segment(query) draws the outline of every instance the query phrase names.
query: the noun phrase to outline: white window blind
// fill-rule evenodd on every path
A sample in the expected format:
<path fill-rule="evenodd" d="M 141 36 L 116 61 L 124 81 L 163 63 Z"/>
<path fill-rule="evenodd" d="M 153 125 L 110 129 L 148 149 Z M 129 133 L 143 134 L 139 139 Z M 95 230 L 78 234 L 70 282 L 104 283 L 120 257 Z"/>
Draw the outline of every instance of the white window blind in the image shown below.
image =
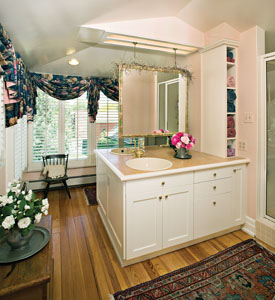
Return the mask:
<path fill-rule="evenodd" d="M 4 162 L 4 149 L 5 145 L 4 141 L 5 123 L 5 118 L 4 99 L 4 93 L 3 77 L 0 77 L 0 167 L 3 166 Z"/>
<path fill-rule="evenodd" d="M 87 97 L 86 93 L 80 97 L 76 99 L 69 100 L 64 102 L 65 124 L 65 152 L 69 154 L 69 159 L 86 159 L 88 156 L 88 125 L 87 102 Z"/>
<path fill-rule="evenodd" d="M 32 141 L 33 145 L 32 150 L 32 161 L 41 161 L 43 155 L 55 154 L 59 153 L 59 125 L 58 121 L 59 113 L 59 109 L 58 100 L 49 96 L 43 92 L 38 88 L 37 107 L 37 113 L 35 116 L 33 124 L 33 134 Z"/>
<path fill-rule="evenodd" d="M 102 93 L 100 93 L 99 107 L 97 116 L 96 121 L 96 134 L 97 148 L 111 148 L 118 147 L 118 108 L 119 110 L 118 102 L 112 100 L 108 98 Z"/>
<path fill-rule="evenodd" d="M 21 122 L 21 158 L 21 166 L 23 172 L 27 167 L 27 117 L 28 116 L 24 115 Z"/>
<path fill-rule="evenodd" d="M 88 125 L 87 102 L 87 95 L 85 92 L 80 98 L 63 101 L 50 97 L 42 91 L 38 89 L 37 108 L 37 114 L 34 119 L 32 133 L 32 162 L 38 162 L 42 160 L 42 156 L 51 154 L 64 153 L 69 153 L 69 160 L 77 160 L 81 159 L 84 164 L 87 164 L 83 159 L 88 159 Z"/>
<path fill-rule="evenodd" d="M 22 172 L 22 165 L 21 146 L 22 142 L 21 135 L 21 129 L 22 119 L 19 119 L 16 125 L 14 125 L 14 178 L 15 180 L 19 180 L 21 178 Z"/>

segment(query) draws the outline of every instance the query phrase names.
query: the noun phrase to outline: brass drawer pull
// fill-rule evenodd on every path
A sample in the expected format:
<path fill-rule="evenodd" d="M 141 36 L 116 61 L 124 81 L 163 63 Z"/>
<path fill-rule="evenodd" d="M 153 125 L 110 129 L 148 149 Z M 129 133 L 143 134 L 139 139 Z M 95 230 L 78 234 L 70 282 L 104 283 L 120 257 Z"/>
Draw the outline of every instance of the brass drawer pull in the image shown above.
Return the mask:
<path fill-rule="evenodd" d="M 216 186 L 213 186 L 213 190 L 216 190 Z"/>
<path fill-rule="evenodd" d="M 160 184 L 165 185 L 165 182 L 164 181 Z"/>
<path fill-rule="evenodd" d="M 165 199 L 169 198 L 168 197 L 168 195 L 165 195 Z"/>
<path fill-rule="evenodd" d="M 232 170 L 234 171 L 235 174 L 237 170 L 236 169 Z"/>
<path fill-rule="evenodd" d="M 217 174 L 215 173 L 213 175 L 215 178 Z"/>
<path fill-rule="evenodd" d="M 216 204 L 216 202 L 213 202 L 214 207 Z"/>
<path fill-rule="evenodd" d="M 159 200 L 163 199 L 162 198 L 162 196 L 159 196 Z"/>

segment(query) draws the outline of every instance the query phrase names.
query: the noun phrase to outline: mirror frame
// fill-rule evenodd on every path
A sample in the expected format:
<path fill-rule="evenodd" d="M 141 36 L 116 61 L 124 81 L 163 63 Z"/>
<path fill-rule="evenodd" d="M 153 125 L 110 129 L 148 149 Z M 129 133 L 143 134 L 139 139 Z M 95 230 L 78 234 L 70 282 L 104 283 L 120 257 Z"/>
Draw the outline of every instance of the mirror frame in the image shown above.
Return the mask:
<path fill-rule="evenodd" d="M 186 90 L 185 113 L 185 132 L 188 132 L 188 85 L 189 81 L 192 77 L 191 73 L 187 69 L 183 69 L 176 67 L 160 67 L 148 66 L 135 63 L 133 64 L 123 64 L 118 64 L 119 73 L 118 71 L 119 91 L 119 129 L 119 138 L 140 137 L 146 137 L 167 136 L 171 136 L 177 132 L 162 133 L 158 133 L 154 134 L 155 133 L 141 134 L 131 134 L 123 135 L 123 103 L 122 94 L 123 84 L 122 75 L 124 70 L 131 69 L 143 71 L 144 70 L 151 71 L 156 72 L 154 71 L 161 72 L 170 72 L 177 73 L 182 76 L 187 78 L 185 90 Z"/>

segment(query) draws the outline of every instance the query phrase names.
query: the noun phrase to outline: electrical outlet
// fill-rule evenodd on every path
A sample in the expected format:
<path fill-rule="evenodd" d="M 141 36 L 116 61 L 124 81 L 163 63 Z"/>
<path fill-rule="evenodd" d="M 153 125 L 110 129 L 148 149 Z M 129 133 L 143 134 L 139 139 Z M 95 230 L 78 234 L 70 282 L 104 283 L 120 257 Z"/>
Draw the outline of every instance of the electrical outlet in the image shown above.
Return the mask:
<path fill-rule="evenodd" d="M 252 112 L 245 112 L 244 115 L 244 122 L 246 123 L 250 123 L 254 122 L 254 116 Z"/>
<path fill-rule="evenodd" d="M 246 151 L 247 151 L 247 142 L 245 141 L 239 141 L 239 150 Z"/>

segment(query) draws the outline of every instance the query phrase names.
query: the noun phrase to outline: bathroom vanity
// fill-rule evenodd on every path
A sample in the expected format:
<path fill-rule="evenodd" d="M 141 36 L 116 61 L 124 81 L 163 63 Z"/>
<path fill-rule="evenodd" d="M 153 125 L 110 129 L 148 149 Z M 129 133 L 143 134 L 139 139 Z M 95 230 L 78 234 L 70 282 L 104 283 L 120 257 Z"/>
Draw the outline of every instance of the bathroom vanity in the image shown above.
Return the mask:
<path fill-rule="evenodd" d="M 222 158 L 195 151 L 190 151 L 193 157 L 189 160 L 173 158 L 174 151 L 170 148 L 154 147 L 147 147 L 144 157 L 162 158 L 170 161 L 173 165 L 169 169 L 154 171 L 142 171 L 130 168 L 125 163 L 134 156 L 116 155 L 106 149 L 96 150 L 97 162 L 97 198 L 99 205 L 98 210 L 122 266 L 140 261 L 171 251 L 238 229 L 244 222 L 244 209 L 246 185 L 246 166 L 249 160 L 237 157 L 231 158 Z"/>

